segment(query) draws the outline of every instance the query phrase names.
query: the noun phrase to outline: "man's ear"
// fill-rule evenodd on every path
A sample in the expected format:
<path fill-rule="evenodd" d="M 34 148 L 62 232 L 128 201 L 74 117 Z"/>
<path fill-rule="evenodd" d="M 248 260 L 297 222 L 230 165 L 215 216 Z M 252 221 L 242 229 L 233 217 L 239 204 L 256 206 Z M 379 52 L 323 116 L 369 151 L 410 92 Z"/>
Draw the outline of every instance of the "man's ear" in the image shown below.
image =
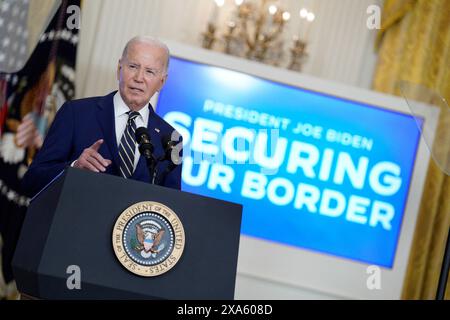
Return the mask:
<path fill-rule="evenodd" d="M 168 75 L 167 72 L 162 78 L 160 84 L 159 88 L 158 88 L 157 92 L 161 92 L 160 91 L 163 87 L 167 79 Z"/>
<path fill-rule="evenodd" d="M 117 80 L 120 80 L 120 71 L 122 66 L 121 65 L 121 59 L 119 59 L 118 63 L 116 76 Z"/>

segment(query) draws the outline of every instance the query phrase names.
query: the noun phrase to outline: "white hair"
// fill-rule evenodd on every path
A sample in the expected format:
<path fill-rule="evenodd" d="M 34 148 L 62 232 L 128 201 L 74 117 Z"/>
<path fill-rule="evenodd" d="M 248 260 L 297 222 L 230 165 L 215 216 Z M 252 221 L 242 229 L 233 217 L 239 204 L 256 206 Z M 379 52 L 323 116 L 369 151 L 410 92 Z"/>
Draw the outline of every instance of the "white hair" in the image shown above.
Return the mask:
<path fill-rule="evenodd" d="M 167 72 L 169 65 L 170 53 L 169 49 L 166 44 L 165 44 L 161 41 L 155 38 L 148 36 L 136 36 L 134 37 L 128 41 L 123 50 L 122 54 L 122 58 L 124 58 L 127 56 L 128 50 L 131 44 L 136 43 L 146 43 L 151 45 L 155 47 L 163 49 L 166 53 L 165 70 Z"/>

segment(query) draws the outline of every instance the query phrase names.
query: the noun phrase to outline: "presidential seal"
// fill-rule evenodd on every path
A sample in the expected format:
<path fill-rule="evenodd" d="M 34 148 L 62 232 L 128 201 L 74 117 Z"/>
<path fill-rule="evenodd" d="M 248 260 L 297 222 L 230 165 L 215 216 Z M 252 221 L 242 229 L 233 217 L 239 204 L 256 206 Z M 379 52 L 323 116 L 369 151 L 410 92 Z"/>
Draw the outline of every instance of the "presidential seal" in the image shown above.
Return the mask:
<path fill-rule="evenodd" d="M 185 236 L 183 225 L 175 212 L 163 204 L 156 202 L 147 201 L 134 204 L 123 211 L 116 221 L 113 229 L 112 240 L 113 248 L 116 256 L 123 266 L 129 271 L 138 275 L 148 277 L 161 275 L 174 267 L 179 260 L 184 250 Z"/>

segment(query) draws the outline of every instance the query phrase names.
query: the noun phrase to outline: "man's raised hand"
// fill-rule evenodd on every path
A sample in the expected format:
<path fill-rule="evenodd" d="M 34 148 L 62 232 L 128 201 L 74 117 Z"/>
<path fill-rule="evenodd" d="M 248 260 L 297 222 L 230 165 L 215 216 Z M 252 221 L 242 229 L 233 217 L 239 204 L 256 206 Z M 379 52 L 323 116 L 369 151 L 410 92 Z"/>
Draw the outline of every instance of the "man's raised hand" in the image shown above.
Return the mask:
<path fill-rule="evenodd" d="M 73 167 L 85 169 L 95 172 L 104 172 L 108 166 L 112 163 L 111 160 L 105 159 L 98 153 L 99 148 L 104 141 L 105 140 L 101 139 L 97 141 L 92 145 L 88 148 L 84 149 L 83 153 L 80 156 L 73 165 Z"/>

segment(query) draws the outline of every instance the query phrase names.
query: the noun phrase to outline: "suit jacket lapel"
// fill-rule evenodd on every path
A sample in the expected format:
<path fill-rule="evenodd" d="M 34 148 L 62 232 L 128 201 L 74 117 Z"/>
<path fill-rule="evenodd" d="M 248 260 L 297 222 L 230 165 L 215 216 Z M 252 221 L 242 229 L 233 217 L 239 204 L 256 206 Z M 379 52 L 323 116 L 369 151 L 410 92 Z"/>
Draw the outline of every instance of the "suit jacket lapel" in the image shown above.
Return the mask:
<path fill-rule="evenodd" d="M 115 129 L 114 108 L 113 100 L 114 94 L 118 91 L 115 91 L 108 95 L 103 98 L 98 104 L 97 115 L 97 119 L 99 123 L 103 133 L 104 140 L 112 156 L 112 160 L 115 165 L 119 168 L 119 161 L 117 141 Z"/>

